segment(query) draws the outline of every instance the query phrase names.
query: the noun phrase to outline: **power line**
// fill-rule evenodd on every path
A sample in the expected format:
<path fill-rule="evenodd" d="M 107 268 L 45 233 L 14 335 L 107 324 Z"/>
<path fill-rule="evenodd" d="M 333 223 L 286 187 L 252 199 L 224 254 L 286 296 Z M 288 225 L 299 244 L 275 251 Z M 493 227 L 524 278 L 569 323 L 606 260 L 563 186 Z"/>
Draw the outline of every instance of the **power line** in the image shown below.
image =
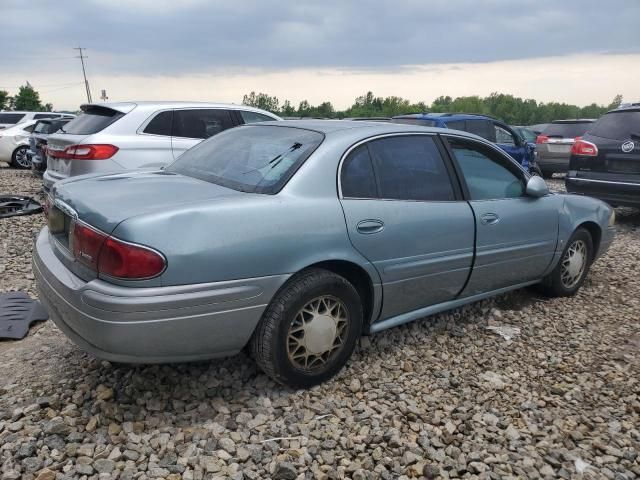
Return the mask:
<path fill-rule="evenodd" d="M 85 67 L 84 60 L 87 56 L 83 55 L 83 47 L 77 47 L 73 49 L 79 50 L 79 57 L 81 61 L 85 85 L 86 89 L 87 97 L 89 103 L 92 103 L 91 94 L 88 80 L 87 80 Z"/>

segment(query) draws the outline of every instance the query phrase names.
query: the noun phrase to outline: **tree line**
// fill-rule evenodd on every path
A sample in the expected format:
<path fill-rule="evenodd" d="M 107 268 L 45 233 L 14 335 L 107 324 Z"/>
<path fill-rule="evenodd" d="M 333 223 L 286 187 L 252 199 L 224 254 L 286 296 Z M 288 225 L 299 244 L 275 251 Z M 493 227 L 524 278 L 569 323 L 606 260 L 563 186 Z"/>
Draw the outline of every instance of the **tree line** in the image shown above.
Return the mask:
<path fill-rule="evenodd" d="M 51 103 L 42 104 L 39 94 L 28 82 L 19 88 L 18 93 L 14 96 L 10 96 L 8 92 L 4 90 L 0 90 L 0 110 L 31 111 L 52 111 L 53 107 Z"/>
<path fill-rule="evenodd" d="M 530 125 L 549 122 L 560 119 L 583 118 L 596 118 L 621 104 L 622 96 L 617 94 L 609 105 L 599 105 L 595 103 L 582 107 L 561 102 L 539 102 L 533 99 L 525 99 L 508 94 L 494 92 L 487 97 L 473 96 L 465 96 L 453 98 L 449 96 L 439 96 L 430 105 L 424 102 L 413 103 L 409 100 L 398 96 L 377 97 L 370 91 L 356 98 L 353 104 L 345 110 L 340 111 L 335 109 L 329 100 L 315 106 L 304 100 L 298 104 L 297 108 L 287 99 L 281 105 L 279 99 L 266 93 L 257 93 L 253 91 L 243 97 L 243 104 L 263 109 L 285 117 L 341 118 L 358 117 L 390 117 L 403 114 L 428 112 L 437 113 L 450 113 L 463 112 L 490 115 L 512 125 Z"/>

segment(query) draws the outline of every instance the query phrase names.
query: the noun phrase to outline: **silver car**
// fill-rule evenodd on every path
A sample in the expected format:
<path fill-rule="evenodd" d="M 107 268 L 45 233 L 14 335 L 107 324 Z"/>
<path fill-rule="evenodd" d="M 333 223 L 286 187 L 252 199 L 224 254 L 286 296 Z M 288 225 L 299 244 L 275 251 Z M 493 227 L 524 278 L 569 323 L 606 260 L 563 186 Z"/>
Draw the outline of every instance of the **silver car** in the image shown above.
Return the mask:
<path fill-rule="evenodd" d="M 126 102 L 122 103 L 101 103 L 81 105 L 83 114 L 66 125 L 62 131 L 49 137 L 47 167 L 42 180 L 46 191 L 56 182 L 71 176 L 93 173 L 104 173 L 143 168 L 160 168 L 172 162 L 184 152 L 203 140 L 234 126 L 263 121 L 280 120 L 278 116 L 262 110 L 240 105 L 190 102 Z"/>
<path fill-rule="evenodd" d="M 548 178 L 552 177 L 553 173 L 566 173 L 568 170 L 572 146 L 592 125 L 594 121 L 593 119 L 573 119 L 569 120 L 558 120 L 548 124 L 542 132 L 536 139 L 536 161 L 544 177 Z"/>
<path fill-rule="evenodd" d="M 133 363 L 188 361 L 235 354 L 248 345 L 261 368 L 278 382 L 304 388 L 328 379 L 346 363 L 361 333 L 373 333 L 514 289 L 536 284 L 550 296 L 572 296 L 581 286 L 592 262 L 606 251 L 614 236 L 614 212 L 607 204 L 593 198 L 549 193 L 542 177 L 532 177 L 504 151 L 478 136 L 453 130 L 384 123 L 297 120 L 242 126 L 219 134 L 188 151 L 164 170 L 70 179 L 56 184 L 48 201 L 48 225 L 37 237 L 33 263 L 40 296 L 58 327 L 83 349 L 105 359 Z"/>

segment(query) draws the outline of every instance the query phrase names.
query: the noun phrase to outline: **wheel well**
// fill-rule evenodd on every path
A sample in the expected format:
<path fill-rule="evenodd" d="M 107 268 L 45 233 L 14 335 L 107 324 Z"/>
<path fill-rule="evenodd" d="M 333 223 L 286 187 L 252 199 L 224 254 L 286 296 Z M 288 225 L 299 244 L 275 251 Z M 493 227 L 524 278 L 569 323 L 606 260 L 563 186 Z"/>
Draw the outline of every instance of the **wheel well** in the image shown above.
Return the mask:
<path fill-rule="evenodd" d="M 591 221 L 587 221 L 579 225 L 578 228 L 583 228 L 587 230 L 591 236 L 593 244 L 593 255 L 595 256 L 598 251 L 600 244 L 601 237 L 602 233 L 599 225 Z"/>
<path fill-rule="evenodd" d="M 364 327 L 368 326 L 371 320 L 373 307 L 373 287 L 371 279 L 369 275 L 363 268 L 356 264 L 348 261 L 338 260 L 333 260 L 316 263 L 306 268 L 320 268 L 328 270 L 343 277 L 351 283 L 357 291 L 362 300 Z"/>

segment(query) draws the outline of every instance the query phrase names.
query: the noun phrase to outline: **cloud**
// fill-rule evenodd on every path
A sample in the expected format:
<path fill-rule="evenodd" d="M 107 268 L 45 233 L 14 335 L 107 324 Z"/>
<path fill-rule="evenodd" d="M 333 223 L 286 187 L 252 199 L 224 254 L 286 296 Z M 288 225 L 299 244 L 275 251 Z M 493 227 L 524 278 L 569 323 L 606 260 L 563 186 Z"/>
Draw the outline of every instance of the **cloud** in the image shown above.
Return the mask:
<path fill-rule="evenodd" d="M 524 0 L 515 5 L 509 0 L 430 0 L 372 0 L 365 2 L 334 0 L 315 1 L 201 0 L 95 0 L 86 2 L 34 0 L 0 0 L 0 16 L 4 19 L 0 35 L 0 44 L 12 46 L 0 55 L 0 72 L 10 68 L 29 73 L 40 69 L 63 72 L 76 68 L 71 48 L 80 45 L 88 48 L 90 73 L 98 75 L 135 75 L 164 76 L 220 72 L 282 71 L 294 68 L 362 69 L 369 71 L 388 71 L 410 65 L 473 63 L 590 53 L 640 53 L 640 37 L 637 32 L 640 16 L 640 3 L 636 0 L 566 0 Z M 606 34 L 593 35 L 595 30 Z"/>

